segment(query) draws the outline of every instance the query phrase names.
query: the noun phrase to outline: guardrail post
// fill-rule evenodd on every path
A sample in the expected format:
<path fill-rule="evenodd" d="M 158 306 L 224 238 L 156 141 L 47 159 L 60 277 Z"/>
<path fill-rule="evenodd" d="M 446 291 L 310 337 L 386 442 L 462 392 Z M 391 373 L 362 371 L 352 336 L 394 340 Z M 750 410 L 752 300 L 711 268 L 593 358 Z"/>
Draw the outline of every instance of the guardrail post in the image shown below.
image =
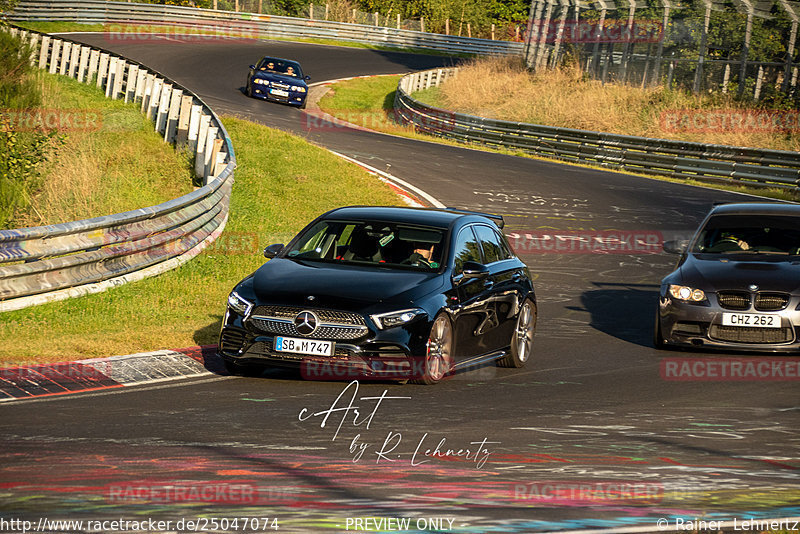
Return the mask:
<path fill-rule="evenodd" d="M 150 105 L 150 100 L 152 96 L 152 92 L 155 79 L 155 75 L 151 73 L 147 73 L 144 88 L 143 95 L 141 103 L 141 112 L 146 115 Z"/>
<path fill-rule="evenodd" d="M 109 59 L 107 71 L 107 76 L 105 82 L 105 94 L 106 98 L 110 98 L 117 71 L 117 66 L 118 58 L 115 56 L 111 56 Z"/>
<path fill-rule="evenodd" d="M 127 62 L 122 59 L 118 59 L 114 82 L 112 89 L 112 99 L 114 100 L 118 99 L 121 92 L 122 92 L 123 84 Z"/>
<path fill-rule="evenodd" d="M 160 98 L 163 82 L 159 77 L 154 77 L 153 84 L 150 96 L 149 102 L 146 113 L 148 120 L 154 120 L 158 107 L 160 104 Z"/>
<path fill-rule="evenodd" d="M 68 76 L 74 79 L 77 77 L 81 47 L 77 44 L 73 44 L 71 52 L 70 63 L 69 67 Z"/>
<path fill-rule="evenodd" d="M 214 172 L 216 168 L 217 157 L 219 153 L 223 143 L 222 139 L 217 137 L 219 128 L 213 127 L 209 129 L 210 134 L 208 138 L 211 142 L 210 149 L 207 145 L 207 150 L 204 185 L 208 183 L 215 175 Z"/>
<path fill-rule="evenodd" d="M 50 74 L 55 74 L 57 71 L 61 48 L 62 41 L 54 38 L 52 45 L 52 52 L 50 56 L 50 60 L 49 71 Z"/>
<path fill-rule="evenodd" d="M 155 131 L 164 135 L 166 128 L 166 124 L 169 111 L 169 107 L 172 90 L 172 85 L 165 83 L 162 88 L 156 115 L 155 124 Z"/>
<path fill-rule="evenodd" d="M 94 49 L 90 51 L 89 64 L 87 75 L 86 83 L 91 83 L 93 76 L 97 75 L 99 65 L 100 51 Z"/>
<path fill-rule="evenodd" d="M 128 72 L 124 94 L 124 103 L 133 102 L 135 98 L 135 94 L 137 87 L 139 66 L 135 64 L 130 64 L 128 68 Z"/>
<path fill-rule="evenodd" d="M 199 105 L 191 105 L 189 128 L 187 135 L 187 141 L 188 149 L 193 152 L 197 152 L 199 133 L 200 135 L 200 125 L 202 116 L 201 111 L 202 107 Z"/>
<path fill-rule="evenodd" d="M 31 65 L 35 66 L 37 62 L 38 47 L 40 43 L 40 35 L 35 33 L 31 33 L 33 34 L 29 34 L 28 41 L 31 47 Z"/>
<path fill-rule="evenodd" d="M 63 40 L 62 45 L 62 50 L 60 60 L 59 71 L 58 71 L 60 75 L 66 75 L 67 66 L 69 59 L 71 53 L 72 43 Z"/>
<path fill-rule="evenodd" d="M 176 146 L 185 146 L 188 142 L 188 136 L 192 107 L 192 97 L 189 95 L 182 95 L 180 105 L 179 115 L 175 140 Z"/>
<path fill-rule="evenodd" d="M 85 82 L 86 72 L 88 65 L 90 52 L 90 48 L 87 46 L 81 46 L 80 51 L 80 56 L 78 70 L 78 81 L 82 83 Z"/>
<path fill-rule="evenodd" d="M 133 102 L 141 103 L 144 97 L 145 85 L 148 72 L 145 68 L 139 68 L 137 72 L 137 78 L 136 83 L 135 92 L 133 96 Z"/>
<path fill-rule="evenodd" d="M 99 88 L 102 88 L 108 73 L 109 62 L 110 54 L 101 51 L 99 59 L 98 74 L 96 82 L 96 86 Z"/>
<path fill-rule="evenodd" d="M 217 152 L 216 160 L 216 164 L 214 168 L 213 176 L 216 177 L 222 172 L 227 165 L 225 161 L 227 154 L 223 151 Z M 222 147 L 222 141 L 220 138 L 220 144 Z"/>
<path fill-rule="evenodd" d="M 49 56 L 49 52 L 51 37 L 45 34 L 42 39 L 41 47 L 39 53 L 39 60 L 38 65 L 39 69 L 45 69 L 47 66 L 47 61 Z"/>
<path fill-rule="evenodd" d="M 206 147 L 210 121 L 211 117 L 205 114 L 202 114 L 199 123 L 199 129 L 197 138 L 195 162 L 195 171 L 197 178 L 204 178 L 205 168 L 205 151 Z"/>
<path fill-rule="evenodd" d="M 215 126 L 209 126 L 206 137 L 205 143 L 205 147 L 203 151 L 202 166 L 202 180 L 203 185 L 207 185 L 211 168 L 212 157 L 214 157 L 214 151 L 216 136 L 219 129 Z"/>
<path fill-rule="evenodd" d="M 170 144 L 174 141 L 176 133 L 182 95 L 183 91 L 180 89 L 173 89 L 170 98 L 167 115 L 167 120 L 164 132 L 164 140 Z"/>

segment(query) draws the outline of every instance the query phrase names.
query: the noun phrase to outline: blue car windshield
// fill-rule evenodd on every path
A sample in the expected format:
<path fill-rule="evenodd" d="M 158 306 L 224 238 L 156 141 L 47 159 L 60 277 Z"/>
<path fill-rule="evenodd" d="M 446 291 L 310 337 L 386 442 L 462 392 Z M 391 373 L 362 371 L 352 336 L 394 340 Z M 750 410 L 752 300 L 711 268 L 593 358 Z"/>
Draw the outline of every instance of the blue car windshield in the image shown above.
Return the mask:
<path fill-rule="evenodd" d="M 708 254 L 755 254 L 800 255 L 800 217 L 784 215 L 726 215 L 712 216 L 699 234 L 692 248 L 692 252 Z"/>
<path fill-rule="evenodd" d="M 442 264 L 445 230 L 439 228 L 414 226 L 376 221 L 344 221 L 327 220 L 319 222 L 307 230 L 283 255 L 288 258 L 336 263 L 347 263 L 380 267 L 406 268 L 431 272 L 439 270 Z"/>
<path fill-rule="evenodd" d="M 272 58 L 264 57 L 259 63 L 256 70 L 262 72 L 274 73 L 301 78 L 303 78 L 303 74 L 300 65 L 296 62 Z"/>

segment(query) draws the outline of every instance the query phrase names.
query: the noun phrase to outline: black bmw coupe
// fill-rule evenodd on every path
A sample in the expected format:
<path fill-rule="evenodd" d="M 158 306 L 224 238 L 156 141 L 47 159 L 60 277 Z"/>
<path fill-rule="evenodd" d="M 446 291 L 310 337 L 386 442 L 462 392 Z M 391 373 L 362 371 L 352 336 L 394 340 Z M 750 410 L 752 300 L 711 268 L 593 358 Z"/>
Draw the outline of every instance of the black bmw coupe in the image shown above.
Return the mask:
<path fill-rule="evenodd" d="M 304 377 L 312 379 L 383 379 L 433 384 L 460 370 L 493 364 L 509 367 L 523 367 L 531 353 L 537 317 L 536 299 L 527 266 L 513 254 L 502 232 L 503 217 L 461 210 L 382 207 L 344 207 L 327 212 L 310 223 L 288 245 L 278 244 L 267 247 L 264 253 L 270 260 L 238 284 L 230 294 L 220 336 L 219 353 L 231 374 L 251 374 L 272 366 L 299 367 Z"/>
<path fill-rule="evenodd" d="M 657 348 L 680 346 L 752 351 L 793 352 L 800 350 L 800 204 L 758 202 L 720 205 L 711 210 L 690 243 L 664 242 L 664 251 L 680 254 L 677 269 L 662 280 L 659 305 L 656 316 L 654 342 Z"/>

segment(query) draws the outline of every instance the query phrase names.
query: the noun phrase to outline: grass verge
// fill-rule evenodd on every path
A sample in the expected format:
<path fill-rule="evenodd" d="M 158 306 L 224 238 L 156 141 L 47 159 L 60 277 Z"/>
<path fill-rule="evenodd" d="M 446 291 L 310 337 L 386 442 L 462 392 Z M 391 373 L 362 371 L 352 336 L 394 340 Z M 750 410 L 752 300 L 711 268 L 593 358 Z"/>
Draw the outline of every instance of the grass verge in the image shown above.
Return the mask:
<path fill-rule="evenodd" d="M 64 76 L 39 73 L 37 77 L 42 93 L 42 104 L 35 112 L 22 115 L 27 124 L 35 126 L 38 122 L 60 126 L 59 133 L 47 147 L 40 168 L 41 176 L 29 191 L 30 203 L 17 211 L 6 226 L 19 227 L 46 225 L 110 214 L 157 204 L 190 192 L 192 188 L 192 167 L 187 156 L 175 151 L 153 128 L 152 124 L 140 113 L 138 105 L 107 99 L 91 84 L 83 84 Z"/>
<path fill-rule="evenodd" d="M 705 182 L 700 180 L 668 178 L 611 169 L 597 165 L 582 164 L 551 159 L 533 155 L 518 150 L 506 149 L 498 149 L 477 144 L 468 145 L 456 141 L 419 133 L 410 128 L 397 124 L 394 120 L 393 102 L 397 84 L 402 75 L 351 79 L 335 83 L 319 102 L 320 109 L 334 117 L 381 132 L 420 140 L 431 141 L 451 146 L 468 147 L 473 149 L 536 159 L 552 161 L 610 172 L 617 172 L 677 183 L 694 185 L 784 200 L 800 200 L 797 194 L 778 188 L 763 188 Z M 447 107 L 442 103 L 439 88 L 433 88 L 414 94 L 414 97 L 436 107 Z"/>
<path fill-rule="evenodd" d="M 736 99 L 733 95 L 717 93 L 694 94 L 661 86 L 644 89 L 623 84 L 603 83 L 591 79 L 576 66 L 534 73 L 529 72 L 518 58 L 483 57 L 464 63 L 456 76 L 444 82 L 439 89 L 420 92 L 417 97 L 428 104 L 458 112 L 498 119 L 636 136 L 800 152 L 800 132 L 794 119 L 794 127 L 785 131 L 771 130 L 756 122 L 725 122 L 731 113 L 760 112 L 781 108 L 790 112 L 790 102 L 754 102 Z"/>
<path fill-rule="evenodd" d="M 99 294 L 2 314 L 0 322 L 0 365 L 30 362 L 51 362 L 215 343 L 227 296 L 233 285 L 263 263 L 262 249 L 270 243 L 285 242 L 314 217 L 334 207 L 353 204 L 401 205 L 400 200 L 389 188 L 359 168 L 295 136 L 233 117 L 222 117 L 234 144 L 239 166 L 236 171 L 228 225 L 216 245 L 183 266 L 160 276 L 124 286 Z"/>

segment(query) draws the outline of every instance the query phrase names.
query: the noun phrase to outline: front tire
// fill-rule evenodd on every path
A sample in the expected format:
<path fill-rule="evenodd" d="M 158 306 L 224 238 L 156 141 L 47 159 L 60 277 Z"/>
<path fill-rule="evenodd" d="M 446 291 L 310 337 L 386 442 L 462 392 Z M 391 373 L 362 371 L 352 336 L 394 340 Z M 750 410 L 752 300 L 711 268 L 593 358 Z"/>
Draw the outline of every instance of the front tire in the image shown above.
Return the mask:
<path fill-rule="evenodd" d="M 252 98 L 253 97 L 253 93 L 252 84 L 250 79 L 249 76 L 246 82 L 246 92 L 247 96 Z"/>
<path fill-rule="evenodd" d="M 653 339 L 654 347 L 659 350 L 666 350 L 666 343 L 663 337 L 662 329 L 661 324 L 660 315 L 657 311 L 655 320 L 654 331 L 654 335 Z"/>
<path fill-rule="evenodd" d="M 439 314 L 434 320 L 426 347 L 426 354 L 423 361 L 423 368 L 420 376 L 412 381 L 417 384 L 432 385 L 438 383 L 451 372 L 453 364 L 453 355 L 454 337 L 452 325 L 449 318 L 444 314 Z"/>
<path fill-rule="evenodd" d="M 502 367 L 519 368 L 524 366 L 531 354 L 532 350 L 537 319 L 537 308 L 535 303 L 531 299 L 526 299 L 518 314 L 517 320 L 511 342 L 510 352 L 504 357 L 498 360 L 498 366 Z"/>

